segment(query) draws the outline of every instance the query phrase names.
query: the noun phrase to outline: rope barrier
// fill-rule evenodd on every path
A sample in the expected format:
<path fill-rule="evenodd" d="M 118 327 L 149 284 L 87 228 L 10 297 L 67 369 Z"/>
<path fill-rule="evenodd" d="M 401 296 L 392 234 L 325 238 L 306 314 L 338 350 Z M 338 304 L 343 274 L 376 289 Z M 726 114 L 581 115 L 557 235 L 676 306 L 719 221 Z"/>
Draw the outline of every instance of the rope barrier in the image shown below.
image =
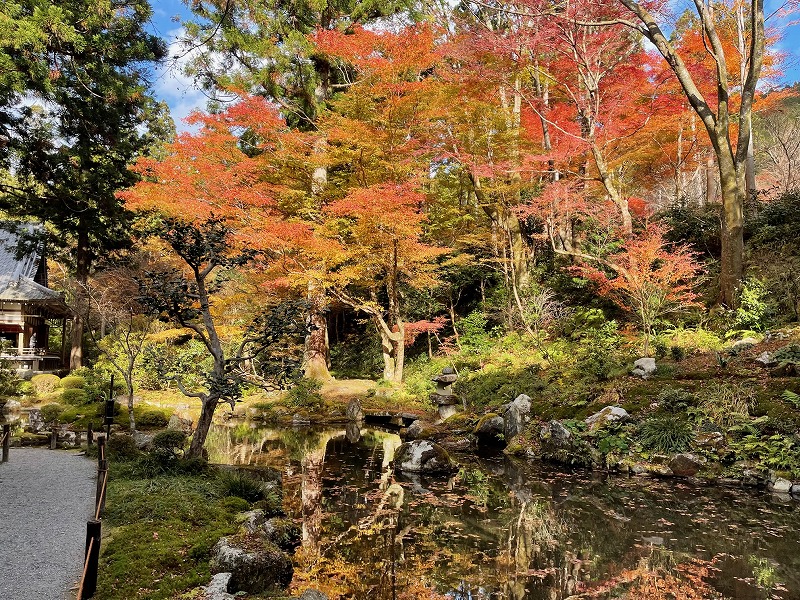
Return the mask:
<path fill-rule="evenodd" d="M 95 515 L 95 519 L 99 521 L 101 511 L 104 504 L 107 485 L 109 474 L 107 468 L 104 475 L 99 502 L 97 503 Z"/>
<path fill-rule="evenodd" d="M 86 557 L 84 562 L 84 566 L 81 577 L 76 597 L 77 600 L 81 600 L 82 598 L 85 581 L 88 572 L 89 564 L 89 558 L 92 552 L 95 539 L 91 538 L 89 545 L 86 552 Z"/>

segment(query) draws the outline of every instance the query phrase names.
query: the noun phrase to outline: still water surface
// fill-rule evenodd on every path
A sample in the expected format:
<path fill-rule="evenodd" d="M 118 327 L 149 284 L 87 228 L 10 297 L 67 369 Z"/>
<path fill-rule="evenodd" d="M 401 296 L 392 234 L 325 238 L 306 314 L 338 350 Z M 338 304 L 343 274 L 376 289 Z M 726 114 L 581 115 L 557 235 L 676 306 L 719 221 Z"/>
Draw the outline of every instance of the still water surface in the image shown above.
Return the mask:
<path fill-rule="evenodd" d="M 800 501 L 761 492 L 689 485 L 678 480 L 663 481 L 559 471 L 501 457 L 459 457 L 462 468 L 454 478 L 422 478 L 391 473 L 390 463 L 401 440 L 396 434 L 367 428 L 277 430 L 246 423 L 215 426 L 209 437 L 210 460 L 219 463 L 273 466 L 283 473 L 285 506 L 290 515 L 303 523 L 303 545 L 297 556 L 296 580 L 357 600 L 411 598 L 550 600 L 615 597 L 697 599 L 716 598 L 800 600 Z"/>

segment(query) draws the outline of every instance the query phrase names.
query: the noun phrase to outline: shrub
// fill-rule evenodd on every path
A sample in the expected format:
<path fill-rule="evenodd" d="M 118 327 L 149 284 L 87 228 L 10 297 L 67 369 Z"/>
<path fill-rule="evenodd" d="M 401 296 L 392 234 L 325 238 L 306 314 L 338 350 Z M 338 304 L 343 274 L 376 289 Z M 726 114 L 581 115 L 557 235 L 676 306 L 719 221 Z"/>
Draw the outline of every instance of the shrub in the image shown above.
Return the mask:
<path fill-rule="evenodd" d="M 693 430 L 688 421 L 676 418 L 671 416 L 652 417 L 646 420 L 640 425 L 638 433 L 640 442 L 644 449 L 663 453 L 680 452 L 687 449 L 693 438 Z"/>
<path fill-rule="evenodd" d="M 71 406 L 64 409 L 59 416 L 58 419 L 61 423 L 74 423 L 82 417 L 87 415 L 86 407 L 78 406 Z"/>
<path fill-rule="evenodd" d="M 680 346 L 671 346 L 669 350 L 671 358 L 675 361 L 678 362 L 682 361 L 686 356 L 686 352 L 684 348 Z"/>
<path fill-rule="evenodd" d="M 50 394 L 61 386 L 61 380 L 57 375 L 51 374 L 40 374 L 32 376 L 30 383 L 32 384 L 34 392 L 38 395 Z"/>
<path fill-rule="evenodd" d="M 456 325 L 456 329 L 460 331 L 460 342 L 463 347 L 479 351 L 486 350 L 491 347 L 491 335 L 487 332 L 488 318 L 481 310 L 475 310 L 457 321 Z"/>
<path fill-rule="evenodd" d="M 700 406 L 711 421 L 724 427 L 729 427 L 749 418 L 749 408 L 754 404 L 755 400 L 752 390 L 748 390 L 744 386 L 735 384 L 716 385 L 705 391 L 705 395 Z"/>
<path fill-rule="evenodd" d="M 221 472 L 218 478 L 218 482 L 220 490 L 222 496 L 233 496 L 245 499 L 249 502 L 255 502 L 266 499 L 267 493 L 266 487 L 264 483 L 241 471 L 235 471 L 233 472 Z"/>
<path fill-rule="evenodd" d="M 319 393 L 323 383 L 313 379 L 301 379 L 287 393 L 285 399 L 286 404 L 294 408 L 317 409 L 324 405 L 323 400 Z"/>
<path fill-rule="evenodd" d="M 55 403 L 51 403 L 53 404 L 48 404 L 42 407 L 40 410 L 42 418 L 45 423 L 53 423 L 57 421 L 59 417 L 65 409 L 62 405 Z"/>
<path fill-rule="evenodd" d="M 122 461 L 128 461 L 137 458 L 140 453 L 132 436 L 125 434 L 112 434 L 107 441 L 107 449 L 109 457 L 113 460 Z"/>
<path fill-rule="evenodd" d="M 61 379 L 61 387 L 66 390 L 67 389 L 82 389 L 86 386 L 86 381 L 84 377 L 74 375 L 70 375 Z"/>
<path fill-rule="evenodd" d="M 166 430 L 160 432 L 155 435 L 152 442 L 154 450 L 160 451 L 175 457 L 182 452 L 187 440 L 187 436 L 183 431 L 175 430 Z"/>
<path fill-rule="evenodd" d="M 140 427 L 144 429 L 150 429 L 166 427 L 169 421 L 168 417 L 162 411 L 155 409 L 148 409 L 142 411 L 136 418 L 137 427 Z"/>
<path fill-rule="evenodd" d="M 765 328 L 767 321 L 774 311 L 774 306 L 771 305 L 769 292 L 761 281 L 753 278 L 745 281 L 740 297 L 740 302 L 738 307 L 732 315 L 731 329 L 736 330 L 745 329 L 755 331 L 761 331 Z"/>
<path fill-rule="evenodd" d="M 76 388 L 68 388 L 63 390 L 61 397 L 62 402 L 75 406 L 80 406 L 88 403 L 88 395 L 85 390 Z"/>
<path fill-rule="evenodd" d="M 683 413 L 692 403 L 692 395 L 685 390 L 680 388 L 667 387 L 660 391 L 656 398 L 660 409 L 664 412 L 671 413 Z"/>

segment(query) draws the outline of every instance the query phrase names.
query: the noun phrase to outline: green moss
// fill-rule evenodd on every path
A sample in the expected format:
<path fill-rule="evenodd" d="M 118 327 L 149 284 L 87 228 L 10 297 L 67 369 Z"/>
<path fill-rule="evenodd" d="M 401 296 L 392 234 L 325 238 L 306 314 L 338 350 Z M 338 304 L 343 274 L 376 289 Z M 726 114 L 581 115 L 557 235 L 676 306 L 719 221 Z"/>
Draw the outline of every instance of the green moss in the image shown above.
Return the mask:
<path fill-rule="evenodd" d="M 142 480 L 112 479 L 109 486 L 105 520 L 112 526 L 110 537 L 105 540 L 102 551 L 99 582 L 96 597 L 108 600 L 126 600 L 131 598 L 168 599 L 208 582 L 211 576 L 209 569 L 210 550 L 220 537 L 232 534 L 236 529 L 235 515 L 244 507 L 240 502 L 235 504 L 219 496 L 213 473 L 207 476 L 164 476 Z"/>

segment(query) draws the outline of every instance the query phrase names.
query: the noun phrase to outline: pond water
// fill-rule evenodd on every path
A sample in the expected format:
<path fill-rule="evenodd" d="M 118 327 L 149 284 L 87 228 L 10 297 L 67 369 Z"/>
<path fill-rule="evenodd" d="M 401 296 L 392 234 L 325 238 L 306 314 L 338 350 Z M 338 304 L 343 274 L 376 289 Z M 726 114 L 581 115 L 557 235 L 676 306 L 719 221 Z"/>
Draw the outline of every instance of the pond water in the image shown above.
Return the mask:
<path fill-rule="evenodd" d="M 215 426 L 208 438 L 211 462 L 274 466 L 284 473 L 284 504 L 290 515 L 303 523 L 303 545 L 296 555 L 295 585 L 311 585 L 348 598 L 545 599 L 616 597 L 626 588 L 630 598 L 695 598 L 800 599 L 800 502 L 762 492 L 695 486 L 676 480 L 664 481 L 563 472 L 501 457 L 459 457 L 462 468 L 456 477 L 430 479 L 392 474 L 389 464 L 401 439 L 396 434 L 372 429 L 276 430 L 241 423 Z"/>

